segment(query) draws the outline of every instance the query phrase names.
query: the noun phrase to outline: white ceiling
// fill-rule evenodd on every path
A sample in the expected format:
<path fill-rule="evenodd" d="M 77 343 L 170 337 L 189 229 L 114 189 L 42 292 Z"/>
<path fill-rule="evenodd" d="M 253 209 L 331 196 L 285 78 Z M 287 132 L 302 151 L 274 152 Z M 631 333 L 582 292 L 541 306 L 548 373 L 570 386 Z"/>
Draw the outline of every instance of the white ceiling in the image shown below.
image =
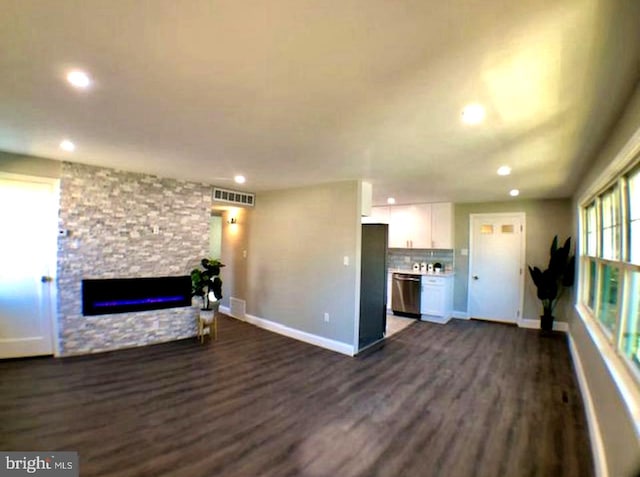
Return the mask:
<path fill-rule="evenodd" d="M 640 3 L 636 0 L 444 0 L 312 0 L 253 1 L 171 0 L 135 1 L 115 0 L 0 0 L 0 150 L 201 181 L 252 191 L 258 191 L 347 179 L 366 179 L 374 183 L 374 202 L 381 203 L 391 194 L 401 203 L 444 200 L 463 201 L 506 200 L 510 188 L 519 188 L 524 198 L 565 197 L 571 195 L 585 165 L 610 129 L 640 76 Z M 85 68 L 96 80 L 91 90 L 82 92 L 71 89 L 63 79 L 70 68 Z M 488 116 L 482 125 L 468 126 L 460 122 L 461 107 L 472 101 L 483 103 Z M 73 154 L 62 152 L 57 144 L 67 136 L 78 145 Z M 510 177 L 498 177 L 494 171 L 504 163 L 514 168 Z M 237 186 L 229 180 L 238 172 L 248 177 L 245 186 Z"/>

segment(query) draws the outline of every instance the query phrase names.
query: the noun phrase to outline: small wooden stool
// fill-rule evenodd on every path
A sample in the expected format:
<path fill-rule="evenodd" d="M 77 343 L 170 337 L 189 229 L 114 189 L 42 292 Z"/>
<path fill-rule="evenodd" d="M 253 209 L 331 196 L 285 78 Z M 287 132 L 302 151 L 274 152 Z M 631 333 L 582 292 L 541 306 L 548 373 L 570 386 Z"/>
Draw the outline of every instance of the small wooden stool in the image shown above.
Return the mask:
<path fill-rule="evenodd" d="M 210 337 L 213 335 L 213 339 L 217 341 L 217 316 L 219 308 L 219 302 L 212 305 L 212 309 L 208 310 L 200 310 L 198 316 L 198 337 L 201 343 L 204 343 L 204 338 L 207 331 Z"/>

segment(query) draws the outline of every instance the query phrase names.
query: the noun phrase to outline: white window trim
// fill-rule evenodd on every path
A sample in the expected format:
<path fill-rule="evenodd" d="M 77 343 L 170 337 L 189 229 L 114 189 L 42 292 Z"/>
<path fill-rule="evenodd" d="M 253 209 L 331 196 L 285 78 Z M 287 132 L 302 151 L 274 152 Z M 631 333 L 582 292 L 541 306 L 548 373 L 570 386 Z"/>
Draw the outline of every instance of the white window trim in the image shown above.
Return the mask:
<path fill-rule="evenodd" d="M 632 421 L 636 435 L 640 440 L 640 373 L 637 369 L 623 354 L 618 351 L 618 342 L 607 337 L 602 325 L 584 304 L 585 296 L 584 281 L 587 270 L 583 265 L 584 231 L 585 224 L 583 210 L 607 188 L 635 166 L 640 159 L 640 127 L 600 175 L 583 193 L 577 201 L 577 210 L 579 239 L 577 241 L 578 247 L 576 251 L 578 259 L 577 289 L 575 309 L 604 362 L 607 369 L 620 393 L 628 414 Z M 600 223 L 598 223 L 596 236 L 597 250 L 601 248 Z M 624 325 L 624 315 L 621 315 L 620 326 Z M 626 306 L 626 302 L 622 299 L 621 306 Z M 594 312 L 599 308 L 596 302 Z M 596 267 L 598 275 L 600 267 Z M 623 248 L 620 253 L 625 253 Z"/>
<path fill-rule="evenodd" d="M 627 365 L 624 356 L 620 355 L 612 345 L 586 306 L 579 303 L 575 305 L 576 312 L 583 322 L 591 339 L 596 347 L 602 358 L 608 371 L 617 387 L 626 406 L 626 409 L 633 422 L 634 430 L 640 440 L 640 391 L 635 376 L 638 373 L 634 371 L 632 367 Z"/>

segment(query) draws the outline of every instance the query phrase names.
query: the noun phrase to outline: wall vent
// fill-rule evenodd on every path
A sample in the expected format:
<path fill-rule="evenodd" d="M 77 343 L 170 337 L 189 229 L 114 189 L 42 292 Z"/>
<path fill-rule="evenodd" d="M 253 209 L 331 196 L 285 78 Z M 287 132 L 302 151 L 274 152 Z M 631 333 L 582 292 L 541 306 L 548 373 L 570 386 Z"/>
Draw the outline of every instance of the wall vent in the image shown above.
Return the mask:
<path fill-rule="evenodd" d="M 230 315 L 235 318 L 243 320 L 245 319 L 246 309 L 246 304 L 245 300 L 235 298 L 231 296 L 230 301 Z"/>
<path fill-rule="evenodd" d="M 245 206 L 255 206 L 255 194 L 251 193 L 242 192 L 225 189 L 214 187 L 213 192 L 213 200 L 215 201 L 228 203 Z"/>

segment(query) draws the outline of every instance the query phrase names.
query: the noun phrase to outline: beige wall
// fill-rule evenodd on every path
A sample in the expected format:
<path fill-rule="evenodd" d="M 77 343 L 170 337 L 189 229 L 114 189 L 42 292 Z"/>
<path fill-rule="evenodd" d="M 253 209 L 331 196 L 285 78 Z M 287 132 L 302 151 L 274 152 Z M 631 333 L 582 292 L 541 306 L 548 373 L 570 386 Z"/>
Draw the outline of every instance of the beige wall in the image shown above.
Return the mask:
<path fill-rule="evenodd" d="M 470 214 L 515 212 L 524 212 L 526 216 L 526 264 L 542 267 L 547 265 L 549 257 L 549 247 L 553 238 L 557 234 L 562 241 L 572 234 L 571 219 L 571 202 L 567 199 L 558 200 L 517 200 L 500 202 L 480 203 L 461 203 L 455 204 L 455 266 L 454 309 L 461 312 L 467 312 L 469 257 L 461 254 L 461 249 L 469 249 L 469 221 Z M 538 319 L 542 311 L 540 303 L 536 296 L 536 290 L 525 268 L 525 291 L 523 317 L 527 319 Z M 563 307 L 558 307 L 556 311 L 557 320 L 566 320 L 567 316 L 563 312 Z"/>
<path fill-rule="evenodd" d="M 4 172 L 42 177 L 55 178 L 60 178 L 62 163 L 58 161 L 30 156 L 16 154 L 0 151 L 0 170 Z"/>
<path fill-rule="evenodd" d="M 248 243 L 249 247 L 246 296 L 248 313 L 292 328 L 351 345 L 354 341 L 354 318 L 356 309 L 358 240 L 360 227 L 358 184 L 355 180 L 303 188 L 275 191 L 258 194 L 255 208 L 252 212 Z M 331 314 L 329 324 L 323 321 L 324 312 Z M 343 264 L 343 256 L 349 257 L 349 266 Z"/>
<path fill-rule="evenodd" d="M 636 475 L 640 467 L 640 437 L 635 432 L 632 419 L 613 379 L 596 345 L 590 336 L 585 324 L 574 310 L 569 322 L 571 336 L 580 358 L 602 436 L 607 465 L 611 477 Z M 633 134 L 640 129 L 640 83 L 629 102 L 626 110 L 581 183 L 573 199 L 574 210 L 576 210 L 584 192 L 588 188 L 601 177 L 604 171 L 628 142 Z M 577 235 L 577 218 L 574 213 L 573 225 Z"/>

